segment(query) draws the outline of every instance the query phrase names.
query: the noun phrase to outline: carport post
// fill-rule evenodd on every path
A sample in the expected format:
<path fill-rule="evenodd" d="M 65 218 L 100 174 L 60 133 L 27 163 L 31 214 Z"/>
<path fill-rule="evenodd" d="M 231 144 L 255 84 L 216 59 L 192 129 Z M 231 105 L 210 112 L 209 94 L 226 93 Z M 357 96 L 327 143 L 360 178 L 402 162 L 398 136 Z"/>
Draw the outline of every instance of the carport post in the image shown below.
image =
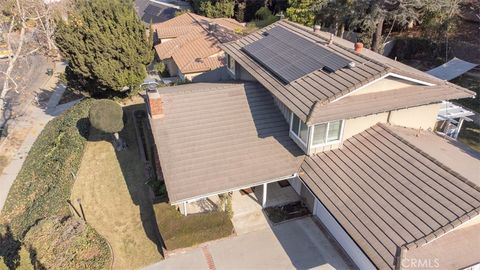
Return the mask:
<path fill-rule="evenodd" d="M 262 204 L 262 208 L 265 208 L 266 204 L 267 194 L 267 183 L 264 183 L 263 185 L 263 189 Z"/>
<path fill-rule="evenodd" d="M 463 121 L 464 123 L 464 118 L 460 118 L 459 122 L 457 126 L 456 131 L 454 135 L 454 139 L 456 140 L 457 139 L 462 127 Z"/>

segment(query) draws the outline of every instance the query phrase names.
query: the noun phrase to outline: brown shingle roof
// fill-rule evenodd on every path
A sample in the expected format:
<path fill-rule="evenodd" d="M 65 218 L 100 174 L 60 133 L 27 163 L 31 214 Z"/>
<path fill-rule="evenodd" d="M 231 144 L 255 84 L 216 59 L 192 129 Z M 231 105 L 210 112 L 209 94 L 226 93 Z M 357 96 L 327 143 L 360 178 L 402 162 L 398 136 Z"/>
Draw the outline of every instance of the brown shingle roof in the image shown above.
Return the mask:
<path fill-rule="evenodd" d="M 201 72 L 215 69 L 224 65 L 223 60 L 223 54 L 219 45 L 224 42 L 229 42 L 240 38 L 234 31 L 239 28 L 243 28 L 243 25 L 232 19 L 222 18 L 212 19 L 191 13 L 186 13 L 165 22 L 152 25 L 159 38 L 164 39 L 168 38 L 172 40 L 155 45 L 155 49 L 161 61 L 172 57 L 181 72 L 185 74 L 190 73 Z M 218 25 L 217 29 L 213 34 L 208 32 L 208 24 L 213 21 Z"/>
<path fill-rule="evenodd" d="M 233 32 L 239 29 L 243 29 L 244 25 L 240 23 L 233 19 L 227 18 L 217 18 L 213 19 L 198 15 L 193 13 L 188 12 L 161 23 L 153 24 L 152 26 L 158 37 L 162 39 L 165 38 L 175 38 L 180 36 L 186 34 L 194 32 L 200 32 L 204 30 L 208 29 L 208 24 L 212 22 L 216 23 L 219 27 L 229 31 L 229 32 Z"/>
<path fill-rule="evenodd" d="M 480 214 L 480 188 L 460 175 L 446 167 L 397 135 L 387 126 L 379 124 L 347 140 L 341 149 L 334 150 L 306 158 L 301 168 L 300 177 L 325 206 L 357 244 L 379 269 L 394 268 L 397 253 L 401 247 L 411 249 L 431 241 L 470 219 Z"/>
<path fill-rule="evenodd" d="M 274 104 L 271 94 L 258 84 L 247 83 L 245 84 L 191 84 L 165 88 L 158 90 L 164 101 L 164 118 L 152 120 L 152 127 L 170 201 L 176 203 L 208 194 L 223 192 L 237 188 L 256 185 L 270 180 L 295 174 L 298 170 L 304 154 L 288 136 L 288 126 L 280 112 Z"/>
<path fill-rule="evenodd" d="M 443 86 L 412 86 L 408 88 L 357 95 L 351 95 L 336 101 L 324 104 L 317 104 L 316 108 L 312 112 L 309 118 L 309 122 L 315 123 L 319 123 L 342 119 L 348 119 L 383 112 L 416 106 L 433 103 L 452 98 L 463 98 L 471 96 L 463 91 L 452 90 L 452 88 Z"/>
<path fill-rule="evenodd" d="M 335 37 L 333 43 L 328 45 L 330 33 L 314 34 L 311 29 L 288 21 L 282 20 L 238 40 L 222 45 L 223 50 L 230 55 L 244 68 L 270 91 L 301 119 L 307 121 L 309 116 L 315 109 L 316 102 L 330 102 L 349 93 L 354 90 L 391 72 L 436 85 L 452 85 L 420 71 L 397 62 L 366 49 L 360 54 L 355 53 L 351 42 Z M 355 68 L 344 68 L 331 73 L 322 70 L 318 70 L 308 74 L 303 77 L 288 84 L 284 83 L 268 70 L 245 53 L 242 49 L 245 45 L 250 44 L 262 38 L 262 33 L 278 26 L 282 27 L 292 32 L 302 36 L 316 43 L 321 46 L 342 56 L 355 63 Z M 463 91 L 474 97 L 474 93 L 459 87 L 455 87 L 459 91 Z M 316 123 L 313 118 L 310 123 Z"/>

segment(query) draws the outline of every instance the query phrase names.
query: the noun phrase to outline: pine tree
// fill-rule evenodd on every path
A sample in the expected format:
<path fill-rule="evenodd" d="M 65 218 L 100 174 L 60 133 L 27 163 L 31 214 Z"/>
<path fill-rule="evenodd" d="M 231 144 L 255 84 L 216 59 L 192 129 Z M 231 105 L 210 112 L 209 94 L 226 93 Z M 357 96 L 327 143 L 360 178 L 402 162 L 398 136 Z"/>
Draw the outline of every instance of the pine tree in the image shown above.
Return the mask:
<path fill-rule="evenodd" d="M 68 20 L 59 21 L 55 35 L 55 40 L 59 49 L 69 62 L 66 73 L 70 85 L 94 96 L 104 97 L 123 96 L 134 93 L 146 75 L 146 70 L 145 66 L 151 62 L 153 55 L 151 37 L 147 37 L 147 30 L 138 18 L 136 14 L 131 0 L 97 0 L 93 1 L 83 0 L 77 0 L 75 12 L 69 15 Z"/>

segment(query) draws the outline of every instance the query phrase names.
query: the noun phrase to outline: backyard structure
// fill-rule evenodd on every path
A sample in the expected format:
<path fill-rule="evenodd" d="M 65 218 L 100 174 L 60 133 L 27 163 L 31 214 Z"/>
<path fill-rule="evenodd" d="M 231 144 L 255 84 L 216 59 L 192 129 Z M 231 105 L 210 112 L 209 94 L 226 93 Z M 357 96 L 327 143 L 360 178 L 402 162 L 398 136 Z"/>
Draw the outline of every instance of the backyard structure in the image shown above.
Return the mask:
<path fill-rule="evenodd" d="M 437 117 L 438 122 L 437 125 L 437 130 L 441 133 L 454 139 L 457 139 L 462 127 L 464 121 L 472 122 L 473 121 L 470 117 L 474 115 L 474 113 L 460 106 L 447 101 L 443 101 L 439 113 Z"/>
<path fill-rule="evenodd" d="M 472 122 L 473 120 L 467 117 L 475 115 L 474 113 L 463 107 L 450 102 L 444 101 L 437 118 L 439 122 L 437 125 L 437 130 L 443 134 L 456 140 L 461 130 L 464 121 Z M 453 59 L 437 67 L 427 71 L 427 73 L 443 80 L 450 81 L 460 76 L 477 67 L 478 64 L 468 62 L 455 57 Z"/>
<path fill-rule="evenodd" d="M 458 156 L 471 168 L 478 168 L 480 161 L 456 147 L 450 148 L 445 140 L 438 141 L 437 151 L 427 151 L 413 143 L 406 143 L 400 134 L 403 130 L 416 131 L 417 137 L 436 136 L 432 132 L 443 100 L 475 97 L 475 93 L 374 53 L 350 42 L 283 20 L 251 35 L 223 45 L 229 70 L 236 83 L 194 84 L 163 88 L 148 96 L 151 123 L 170 201 L 186 215 L 189 203 L 214 195 L 287 180 L 310 210 L 328 229 L 359 268 L 395 268 L 412 250 L 430 247 L 429 242 L 453 231 L 465 232 L 479 220 L 480 194 L 478 175 L 454 169 L 455 165 L 442 158 L 442 149 L 449 149 L 445 155 Z M 371 233 L 374 238 L 365 240 L 363 228 L 370 230 L 369 223 L 382 227 Z M 404 213 L 399 205 L 406 197 L 412 199 L 410 212 Z M 352 211 L 362 216 L 358 224 L 351 225 L 348 218 Z M 455 264 L 461 267 L 475 263 L 470 258 L 460 257 Z M 368 196 L 376 196 L 384 201 L 386 209 L 378 209 L 377 203 Z M 269 191 L 263 187 L 261 205 L 266 206 Z M 315 62 L 308 62 L 316 68 L 302 66 L 309 57 L 316 57 Z M 351 177 L 362 179 L 362 185 L 354 188 Z M 446 186 L 456 186 L 454 191 L 440 192 Z M 361 192 L 354 200 L 348 196 L 353 196 L 354 191 Z M 435 168 L 427 174 L 423 168 Z M 264 46 L 267 37 L 271 46 Z M 359 204 L 349 205 L 353 200 Z"/>
<path fill-rule="evenodd" d="M 242 31 L 244 25 L 230 18 L 219 18 L 213 19 L 201 16 L 190 12 L 188 12 L 164 22 L 153 25 L 156 42 L 155 48 L 157 59 L 165 64 L 171 77 L 177 77 L 180 81 L 188 80 L 192 81 L 195 77 L 204 78 L 211 78 L 226 77 L 224 66 L 224 54 L 219 45 L 223 43 L 235 40 L 240 37 L 237 33 Z M 211 71 L 215 72 L 210 75 L 198 76 Z"/>

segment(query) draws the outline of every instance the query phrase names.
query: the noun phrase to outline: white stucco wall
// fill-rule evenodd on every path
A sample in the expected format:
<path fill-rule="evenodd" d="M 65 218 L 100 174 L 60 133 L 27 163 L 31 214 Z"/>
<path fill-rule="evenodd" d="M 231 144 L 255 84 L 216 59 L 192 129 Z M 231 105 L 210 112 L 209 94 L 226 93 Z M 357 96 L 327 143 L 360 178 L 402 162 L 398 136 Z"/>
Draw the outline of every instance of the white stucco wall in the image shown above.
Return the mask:
<path fill-rule="evenodd" d="M 346 140 L 351 137 L 361 132 L 378 123 L 387 123 L 388 116 L 388 112 L 376 114 L 371 115 L 357 118 L 347 119 L 345 122 L 343 137 L 343 140 Z"/>
<path fill-rule="evenodd" d="M 389 121 L 392 125 L 396 125 L 405 127 L 410 128 L 428 130 L 433 130 L 435 125 L 437 116 L 440 109 L 441 103 L 435 103 L 437 104 L 432 104 L 400 110 L 392 111 L 390 117 Z"/>
<path fill-rule="evenodd" d="M 418 85 L 416 83 L 401 79 L 390 76 L 387 77 L 379 80 L 351 93 L 350 95 L 358 95 L 370 93 L 379 92 L 398 89 L 409 87 L 414 85 Z"/>
<path fill-rule="evenodd" d="M 358 268 L 363 270 L 376 269 L 376 268 L 369 259 L 347 233 L 343 228 L 335 219 L 325 207 L 318 199 L 315 199 L 314 216 L 316 216 L 328 230 L 348 255 L 351 259 L 358 267 Z"/>

